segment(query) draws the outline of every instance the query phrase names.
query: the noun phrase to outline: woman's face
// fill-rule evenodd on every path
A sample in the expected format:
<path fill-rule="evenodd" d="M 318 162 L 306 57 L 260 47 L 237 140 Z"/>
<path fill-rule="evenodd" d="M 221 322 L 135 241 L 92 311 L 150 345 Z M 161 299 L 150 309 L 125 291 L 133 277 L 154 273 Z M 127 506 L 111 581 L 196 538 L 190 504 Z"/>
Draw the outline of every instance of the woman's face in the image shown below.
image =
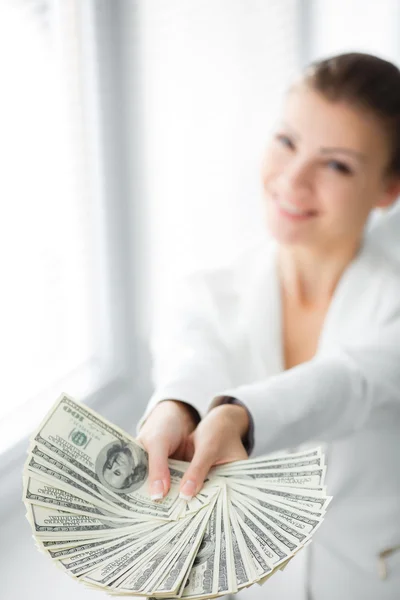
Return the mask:
<path fill-rule="evenodd" d="M 282 244 L 294 244 L 329 251 L 339 245 L 352 245 L 359 240 L 370 212 L 375 206 L 389 204 L 397 195 L 383 175 L 390 156 L 389 142 L 380 122 L 367 112 L 356 109 L 345 103 L 333 103 L 305 85 L 300 84 L 289 92 L 285 101 L 282 117 L 266 150 L 262 168 L 262 179 L 267 222 L 272 235 Z"/>

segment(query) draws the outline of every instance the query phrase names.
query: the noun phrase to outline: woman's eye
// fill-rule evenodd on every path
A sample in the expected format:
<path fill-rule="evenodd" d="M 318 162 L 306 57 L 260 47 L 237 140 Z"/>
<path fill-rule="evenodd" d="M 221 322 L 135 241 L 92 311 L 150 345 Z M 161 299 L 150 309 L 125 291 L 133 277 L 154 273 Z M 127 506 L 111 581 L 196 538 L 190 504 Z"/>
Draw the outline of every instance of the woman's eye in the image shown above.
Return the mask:
<path fill-rule="evenodd" d="M 339 161 L 331 160 L 333 161 L 329 161 L 328 166 L 332 166 L 333 170 L 337 171 L 345 175 L 349 175 L 353 173 L 352 172 L 350 168 L 345 164 Z"/>
<path fill-rule="evenodd" d="M 283 144 L 281 145 L 283 145 L 291 149 L 295 148 L 294 147 L 293 143 L 289 137 L 285 135 L 281 134 L 278 134 L 276 137 L 277 140 Z"/>

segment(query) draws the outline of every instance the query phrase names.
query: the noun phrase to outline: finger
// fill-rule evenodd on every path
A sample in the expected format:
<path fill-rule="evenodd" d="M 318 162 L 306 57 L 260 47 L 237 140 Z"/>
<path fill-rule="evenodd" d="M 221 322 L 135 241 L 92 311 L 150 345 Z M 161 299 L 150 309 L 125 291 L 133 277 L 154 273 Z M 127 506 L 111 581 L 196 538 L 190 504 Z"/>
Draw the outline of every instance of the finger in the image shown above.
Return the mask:
<path fill-rule="evenodd" d="M 237 444 L 235 448 L 228 449 L 226 455 L 222 458 L 214 463 L 215 466 L 222 465 L 233 462 L 245 460 L 249 458 L 248 454 L 242 443 L 241 445 Z"/>
<path fill-rule="evenodd" d="M 190 463 L 193 459 L 194 453 L 195 452 L 194 437 L 192 433 L 191 435 L 186 438 L 185 453 L 184 460 Z"/>
<path fill-rule="evenodd" d="M 186 500 L 191 500 L 201 489 L 205 479 L 210 469 L 214 462 L 214 456 L 210 451 L 200 448 L 195 451 L 192 461 L 182 480 L 180 488 L 180 497 Z"/>
<path fill-rule="evenodd" d="M 185 459 L 185 454 L 186 440 L 184 439 L 179 445 L 177 448 L 170 456 L 173 459 L 184 461 Z"/>
<path fill-rule="evenodd" d="M 192 441 L 189 436 L 183 441 L 177 450 L 171 457 L 172 458 L 183 461 L 188 462 L 192 460 L 194 453 L 194 446 Z"/>
<path fill-rule="evenodd" d="M 161 440 L 159 439 L 146 443 L 149 460 L 149 484 L 150 496 L 152 500 L 160 500 L 166 495 L 170 487 L 170 474 L 168 466 L 168 445 Z"/>

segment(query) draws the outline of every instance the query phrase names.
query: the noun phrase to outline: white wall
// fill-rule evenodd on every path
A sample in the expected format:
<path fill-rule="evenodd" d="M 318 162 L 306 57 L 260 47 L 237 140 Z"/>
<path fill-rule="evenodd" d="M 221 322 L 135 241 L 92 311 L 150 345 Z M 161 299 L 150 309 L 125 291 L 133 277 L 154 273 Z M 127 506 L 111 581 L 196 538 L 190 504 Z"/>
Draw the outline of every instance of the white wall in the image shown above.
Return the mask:
<path fill-rule="evenodd" d="M 383 0 L 379 2 L 360 0 L 310 0 L 310 28 L 311 40 L 309 47 L 311 60 L 322 58 L 338 53 L 356 51 L 374 54 L 395 64 L 400 67 L 400 0 Z M 377 209 L 371 216 L 370 223 L 371 227 L 383 218 L 385 222 L 385 227 L 374 232 L 374 237 L 379 240 L 383 247 L 397 258 L 400 258 L 400 242 L 398 234 L 400 219 L 400 198 L 390 211 Z"/>
<path fill-rule="evenodd" d="M 399 35 L 400 13 L 400 2 L 396 0 L 381 0 L 377 3 L 373 0 L 311 0 L 311 7 L 312 24 L 311 33 L 312 41 L 310 46 L 312 58 L 318 58 L 341 52 L 358 51 L 371 53 L 399 64 L 400 60 L 400 40 Z"/>
<path fill-rule="evenodd" d="M 297 0 L 218 0 L 167 1 L 147 0 L 140 5 L 141 34 L 139 39 L 144 113 L 142 128 L 145 138 L 146 195 L 143 199 L 147 210 L 150 259 L 149 286 L 155 312 L 162 301 L 163 291 L 175 277 L 198 267 L 217 265 L 226 261 L 258 236 L 266 235 L 261 213 L 260 163 L 271 125 L 277 117 L 282 93 L 298 67 L 300 31 L 297 26 Z"/>

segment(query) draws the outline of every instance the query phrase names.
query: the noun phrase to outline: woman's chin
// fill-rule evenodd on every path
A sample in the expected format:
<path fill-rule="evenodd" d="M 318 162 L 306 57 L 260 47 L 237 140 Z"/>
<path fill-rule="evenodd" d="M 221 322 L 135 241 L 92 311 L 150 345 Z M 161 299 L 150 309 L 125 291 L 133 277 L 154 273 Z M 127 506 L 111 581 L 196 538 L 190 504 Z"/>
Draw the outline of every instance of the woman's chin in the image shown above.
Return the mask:
<path fill-rule="evenodd" d="M 302 245 L 306 246 L 312 244 L 312 239 L 308 232 L 301 231 L 297 228 L 293 228 L 283 227 L 276 223 L 274 223 L 269 220 L 267 222 L 267 228 L 270 235 L 277 243 L 288 245 Z"/>
<path fill-rule="evenodd" d="M 312 233 L 315 233 L 315 227 L 309 227 L 312 221 L 315 219 L 299 220 L 284 217 L 277 209 L 275 205 L 268 204 L 265 213 L 265 217 L 267 228 L 271 236 L 279 243 L 291 245 L 307 245 L 312 242 L 313 237 Z"/>

